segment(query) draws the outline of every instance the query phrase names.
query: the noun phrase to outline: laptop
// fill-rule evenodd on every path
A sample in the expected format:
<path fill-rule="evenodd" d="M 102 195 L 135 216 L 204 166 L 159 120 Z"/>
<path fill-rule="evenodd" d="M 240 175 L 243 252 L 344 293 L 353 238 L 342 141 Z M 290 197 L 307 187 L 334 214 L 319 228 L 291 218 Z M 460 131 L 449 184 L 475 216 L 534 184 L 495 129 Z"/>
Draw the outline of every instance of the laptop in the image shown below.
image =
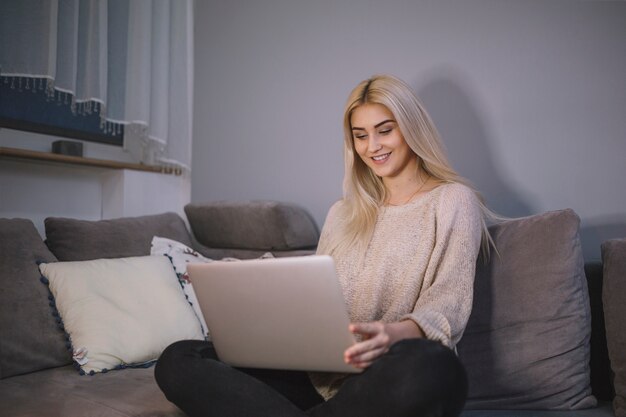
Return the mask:
<path fill-rule="evenodd" d="M 188 264 L 187 271 L 205 320 L 209 328 L 212 342 L 221 361 L 237 367 L 355 373 L 362 371 L 343 362 L 343 352 L 356 341 L 348 329 L 349 319 L 332 257 L 321 255 L 295 257 L 248 260 L 231 262 L 219 261 L 203 264 Z"/>

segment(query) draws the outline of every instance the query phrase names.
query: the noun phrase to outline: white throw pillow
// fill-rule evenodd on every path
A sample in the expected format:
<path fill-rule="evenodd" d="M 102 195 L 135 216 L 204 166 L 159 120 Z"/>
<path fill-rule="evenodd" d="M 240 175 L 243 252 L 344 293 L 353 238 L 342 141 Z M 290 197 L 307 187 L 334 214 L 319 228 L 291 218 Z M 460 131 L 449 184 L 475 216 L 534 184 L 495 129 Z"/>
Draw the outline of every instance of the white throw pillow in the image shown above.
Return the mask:
<path fill-rule="evenodd" d="M 40 270 L 55 300 L 55 304 L 71 343 L 75 360 L 83 371 L 91 374 L 128 366 L 146 365 L 156 360 L 165 347 L 176 341 L 186 339 L 204 339 L 200 324 L 180 288 L 170 262 L 165 257 L 155 256 L 125 258 L 41 264 Z"/>
<path fill-rule="evenodd" d="M 167 256 L 171 262 L 179 282 L 187 299 L 193 308 L 194 312 L 201 323 L 203 331 L 206 337 L 209 338 L 208 329 L 199 305 L 197 298 L 190 281 L 186 269 L 188 263 L 208 263 L 214 260 L 204 257 L 196 251 L 181 243 L 170 239 L 154 236 L 151 243 L 151 255 Z"/>

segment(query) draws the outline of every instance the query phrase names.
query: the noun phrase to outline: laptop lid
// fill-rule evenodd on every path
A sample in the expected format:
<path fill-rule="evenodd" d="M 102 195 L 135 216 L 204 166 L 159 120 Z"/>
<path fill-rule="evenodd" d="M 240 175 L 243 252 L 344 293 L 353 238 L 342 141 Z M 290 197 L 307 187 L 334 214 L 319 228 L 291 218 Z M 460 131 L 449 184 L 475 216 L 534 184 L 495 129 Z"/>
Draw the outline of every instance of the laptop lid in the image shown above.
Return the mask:
<path fill-rule="evenodd" d="M 303 256 L 272 259 L 264 259 L 229 262 L 218 261 L 205 264 L 188 264 L 187 270 L 218 355 L 223 362 L 240 367 L 338 372 L 361 372 L 343 362 L 343 352 L 356 341 L 348 329 L 349 320 L 341 288 L 335 272 L 333 260 L 328 256 Z"/>

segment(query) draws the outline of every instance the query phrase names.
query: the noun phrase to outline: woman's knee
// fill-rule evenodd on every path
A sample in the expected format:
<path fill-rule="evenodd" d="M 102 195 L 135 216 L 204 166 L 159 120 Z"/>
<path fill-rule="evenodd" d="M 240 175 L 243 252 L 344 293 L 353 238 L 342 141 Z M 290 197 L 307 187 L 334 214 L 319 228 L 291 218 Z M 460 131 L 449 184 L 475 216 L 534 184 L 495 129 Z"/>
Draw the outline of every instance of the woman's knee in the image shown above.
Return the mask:
<path fill-rule="evenodd" d="M 364 373 L 348 378 L 336 396 L 329 402 L 331 406 L 347 415 L 386 415 L 386 410 L 394 409 L 395 415 L 406 416 L 450 417 L 459 415 L 463 407 L 467 391 L 467 379 L 462 365 L 452 350 L 437 342 L 424 339 L 410 339 L 396 343 L 390 348 L 389 352 L 374 362 Z"/>
<path fill-rule="evenodd" d="M 404 368 L 416 370 L 415 374 L 429 380 L 443 378 L 466 383 L 467 379 L 465 370 L 461 362 L 453 351 L 439 342 L 426 339 L 406 339 L 393 345 L 387 355 L 391 359 Z"/>
<path fill-rule="evenodd" d="M 173 343 L 166 347 L 160 355 L 157 361 L 157 369 L 160 368 L 167 367 L 173 364 L 179 364 L 187 358 L 198 356 L 198 351 L 207 342 L 196 340 L 181 340 Z"/>
<path fill-rule="evenodd" d="M 193 369 L 197 367 L 199 360 L 217 360 L 213 346 L 208 342 L 197 340 L 182 340 L 174 343 L 168 346 L 161 354 L 155 366 L 155 379 L 160 388 L 167 394 L 171 393 L 174 388 L 185 385 L 183 380 L 193 375 Z"/>
<path fill-rule="evenodd" d="M 173 343 L 166 347 L 161 354 L 158 361 L 163 361 L 176 360 L 185 357 L 190 357 L 198 356 L 204 349 L 212 349 L 212 345 L 208 342 L 201 340 L 182 340 Z"/>
<path fill-rule="evenodd" d="M 388 355 L 396 360 L 395 368 L 408 370 L 411 375 L 403 380 L 413 386 L 415 390 L 428 393 L 427 397 L 433 399 L 438 398 L 444 410 L 441 415 L 448 416 L 458 415 L 462 409 L 468 392 L 468 382 L 466 372 L 461 362 L 453 351 L 440 343 L 435 341 L 424 339 L 410 339 L 399 342 L 391 347 Z"/>

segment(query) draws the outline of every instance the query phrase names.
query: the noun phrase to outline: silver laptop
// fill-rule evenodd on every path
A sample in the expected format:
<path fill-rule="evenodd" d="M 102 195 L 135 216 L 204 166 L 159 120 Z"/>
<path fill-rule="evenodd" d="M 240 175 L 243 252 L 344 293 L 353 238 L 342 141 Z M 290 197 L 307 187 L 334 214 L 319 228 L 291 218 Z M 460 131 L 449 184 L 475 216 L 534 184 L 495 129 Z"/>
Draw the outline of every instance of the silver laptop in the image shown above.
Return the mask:
<path fill-rule="evenodd" d="M 218 261 L 206 264 L 188 264 L 187 270 L 218 355 L 223 362 L 239 367 L 359 373 L 361 371 L 343 362 L 343 352 L 356 341 L 348 329 L 349 319 L 332 258 L 328 256 L 304 256 L 273 259 L 248 260 L 235 262 Z"/>

